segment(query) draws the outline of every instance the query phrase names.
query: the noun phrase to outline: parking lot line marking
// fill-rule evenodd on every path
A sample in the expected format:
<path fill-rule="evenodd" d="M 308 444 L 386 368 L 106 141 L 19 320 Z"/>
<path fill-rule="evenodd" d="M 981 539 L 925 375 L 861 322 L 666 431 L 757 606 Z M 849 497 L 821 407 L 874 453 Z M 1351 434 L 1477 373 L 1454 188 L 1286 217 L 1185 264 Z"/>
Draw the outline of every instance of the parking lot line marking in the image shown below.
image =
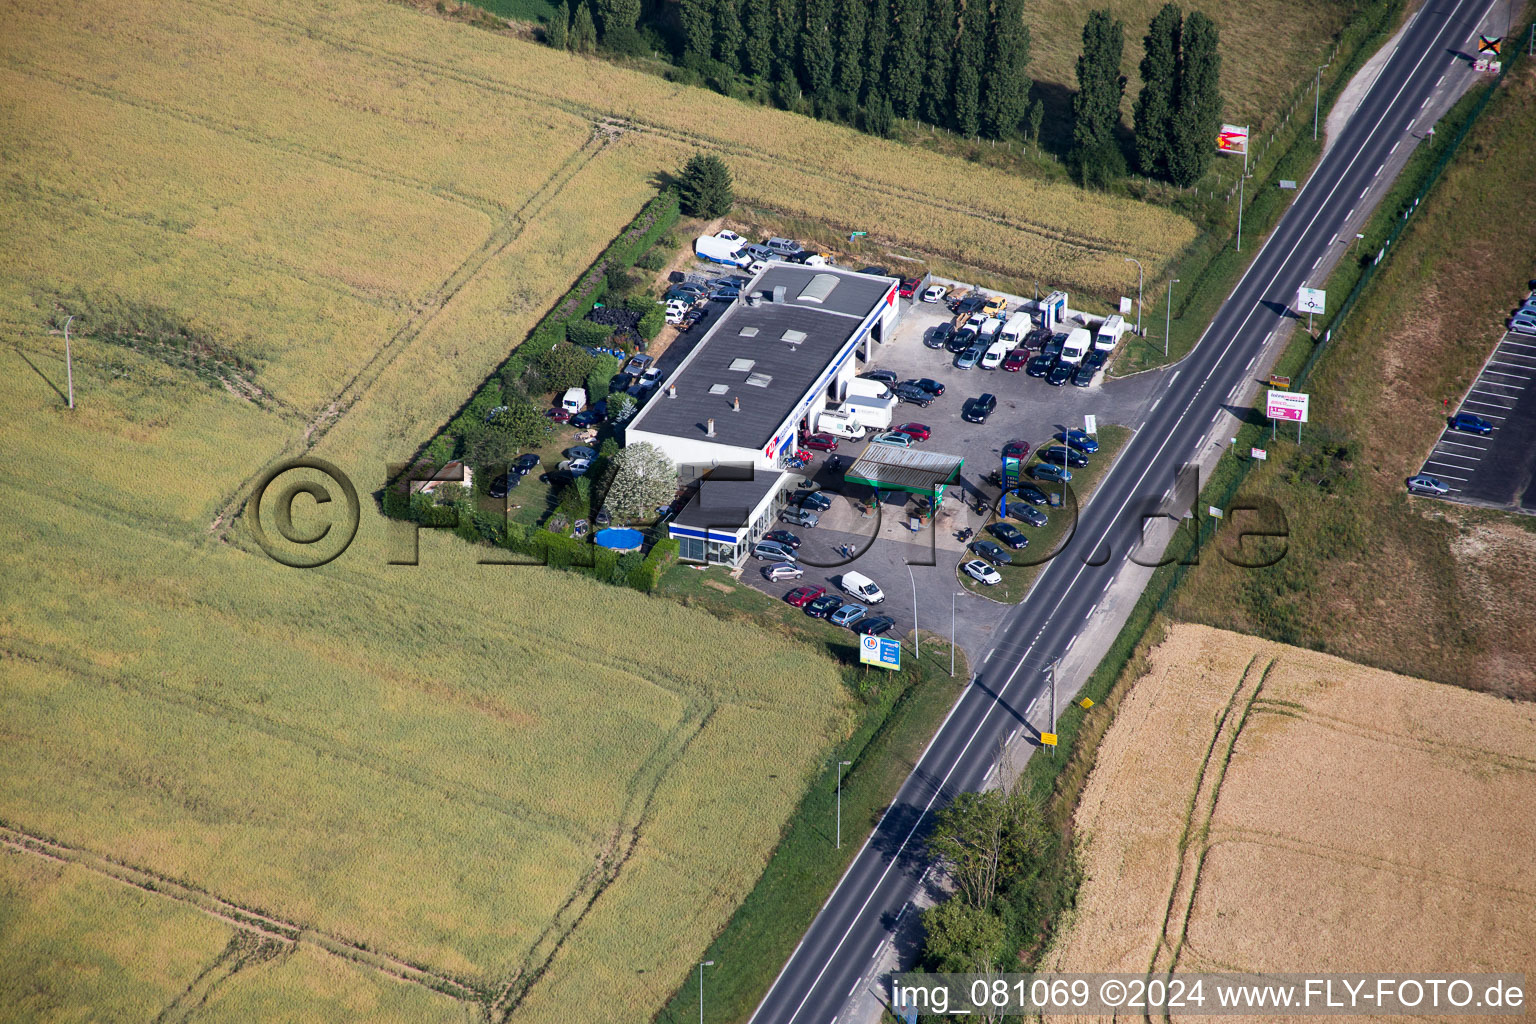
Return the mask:
<path fill-rule="evenodd" d="M 1503 340 L 1502 345 L 1510 345 L 1518 347 L 1536 349 L 1536 343 L 1525 342 L 1516 340 L 1514 337 L 1506 335 L 1505 339 Z"/>
<path fill-rule="evenodd" d="M 1492 403 L 1484 402 L 1473 399 L 1469 399 L 1464 404 L 1484 406 L 1488 408 L 1501 408 L 1507 411 L 1509 407 Z M 1478 414 L 1489 419 L 1504 419 L 1505 417 L 1493 414 L 1485 413 Z"/>
<path fill-rule="evenodd" d="M 1470 461 L 1477 464 L 1481 459 L 1481 453 L 1476 455 L 1448 452 L 1442 452 L 1437 450 L 1432 453 L 1436 459 L 1454 458 L 1458 458 Z"/>
<path fill-rule="evenodd" d="M 1497 387 L 1519 391 L 1525 390 L 1525 386 L 1500 382 L 1488 381 L 1480 382 L 1479 387 Z M 1498 396 L 1499 392 L 1487 392 L 1491 394 Z"/>
<path fill-rule="evenodd" d="M 1443 438 L 1438 444 L 1449 444 L 1458 446 L 1475 448 L 1480 451 L 1487 450 L 1482 446 L 1473 444 L 1466 442 L 1450 440 L 1449 438 Z"/>
<path fill-rule="evenodd" d="M 1507 362 L 1503 360 L 1492 360 L 1489 365 L 1500 365 L 1511 366 L 1527 370 L 1536 369 L 1536 367 L 1527 366 L 1521 363 Z M 1514 355 L 1513 358 L 1531 358 L 1536 359 L 1536 356 L 1526 357 L 1528 356 Z"/>
<path fill-rule="evenodd" d="M 1493 374 L 1517 378 L 1518 379 L 1529 379 L 1529 375 L 1489 369 L 1484 371 L 1484 375 Z"/>
<path fill-rule="evenodd" d="M 1457 480 L 1461 482 L 1467 482 L 1468 478 L 1453 476 L 1442 472 L 1438 472 L 1434 475 L 1450 480 Z M 1425 463 L 1426 468 L 1433 463 Z"/>

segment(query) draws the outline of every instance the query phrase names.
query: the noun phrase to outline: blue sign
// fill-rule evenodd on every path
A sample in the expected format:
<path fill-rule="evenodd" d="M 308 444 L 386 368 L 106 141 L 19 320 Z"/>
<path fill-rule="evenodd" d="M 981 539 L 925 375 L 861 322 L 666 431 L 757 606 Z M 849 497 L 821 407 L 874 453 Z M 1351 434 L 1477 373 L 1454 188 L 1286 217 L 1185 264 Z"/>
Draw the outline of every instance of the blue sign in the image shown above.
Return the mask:
<path fill-rule="evenodd" d="M 860 637 L 860 663 L 891 669 L 899 670 L 900 664 L 901 647 L 898 641 L 869 635 Z"/>

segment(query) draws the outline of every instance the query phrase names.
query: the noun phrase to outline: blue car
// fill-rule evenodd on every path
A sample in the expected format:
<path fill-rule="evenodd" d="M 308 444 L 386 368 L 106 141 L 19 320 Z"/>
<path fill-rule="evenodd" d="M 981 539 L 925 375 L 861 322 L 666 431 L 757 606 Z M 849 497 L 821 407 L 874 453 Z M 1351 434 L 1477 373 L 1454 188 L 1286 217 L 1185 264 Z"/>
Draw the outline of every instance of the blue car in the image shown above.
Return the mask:
<path fill-rule="evenodd" d="M 1449 429 L 1483 435 L 1491 434 L 1493 427 L 1491 422 L 1479 416 L 1464 412 L 1459 412 L 1448 419 Z"/>
<path fill-rule="evenodd" d="M 1099 448 L 1098 442 L 1090 435 L 1083 431 L 1075 429 L 1070 429 L 1057 432 L 1054 436 L 1056 440 L 1062 441 L 1070 447 L 1087 454 L 1092 454 L 1098 452 Z"/>

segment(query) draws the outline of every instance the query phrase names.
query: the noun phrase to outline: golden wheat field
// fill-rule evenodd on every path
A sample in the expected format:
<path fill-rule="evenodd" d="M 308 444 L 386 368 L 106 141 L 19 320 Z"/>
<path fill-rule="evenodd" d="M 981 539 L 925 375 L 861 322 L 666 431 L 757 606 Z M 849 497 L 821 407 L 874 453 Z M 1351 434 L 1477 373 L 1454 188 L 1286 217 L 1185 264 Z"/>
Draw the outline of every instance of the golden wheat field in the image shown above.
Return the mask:
<path fill-rule="evenodd" d="M 1069 932 L 1050 956 L 1049 969 L 1067 971 L 1407 972 L 1412 971 L 1526 972 L 1536 970 L 1536 821 L 1526 810 L 1536 803 L 1536 707 L 1359 666 L 1337 658 L 1203 626 L 1177 625 L 1150 654 L 1147 670 L 1130 690 L 1101 746 L 1076 817 L 1087 876 Z"/>

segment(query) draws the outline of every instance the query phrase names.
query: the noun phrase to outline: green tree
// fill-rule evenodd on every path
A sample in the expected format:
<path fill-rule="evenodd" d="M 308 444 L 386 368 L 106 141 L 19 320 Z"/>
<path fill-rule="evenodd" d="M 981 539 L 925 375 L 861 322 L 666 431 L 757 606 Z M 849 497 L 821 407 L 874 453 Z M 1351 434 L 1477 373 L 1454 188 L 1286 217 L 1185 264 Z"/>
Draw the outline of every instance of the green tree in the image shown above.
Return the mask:
<path fill-rule="evenodd" d="M 595 52 L 597 41 L 597 34 L 589 4 L 585 2 L 579 2 L 574 15 L 570 39 L 570 48 L 579 53 L 589 54 Z"/>
<path fill-rule="evenodd" d="M 1083 32 L 1083 50 L 1077 63 L 1078 92 L 1074 99 L 1073 160 L 1084 184 L 1104 184 L 1124 171 L 1124 160 L 1114 136 L 1124 84 L 1120 69 L 1123 52 L 1123 23 L 1113 20 L 1109 10 L 1091 10 Z"/>
<path fill-rule="evenodd" d="M 653 302 L 647 310 L 643 312 L 637 326 L 637 330 L 643 340 L 649 341 L 655 338 L 665 325 L 665 309 L 660 305 Z"/>
<path fill-rule="evenodd" d="M 856 100 L 860 93 L 864 79 L 865 67 L 864 51 L 868 18 L 868 9 L 865 0 L 837 0 L 835 44 L 837 52 L 837 84 L 840 89 Z"/>
<path fill-rule="evenodd" d="M 744 23 L 744 40 L 742 49 L 744 60 L 744 69 L 749 75 L 766 80 L 772 71 L 774 50 L 774 20 L 771 0 L 745 0 L 743 17 Z"/>
<path fill-rule="evenodd" d="M 1139 67 L 1143 84 L 1134 107 L 1133 118 L 1137 167 L 1143 175 L 1163 178 L 1169 176 L 1169 157 L 1173 139 L 1174 106 L 1180 71 L 1180 40 L 1182 28 L 1182 12 L 1175 3 L 1166 3 L 1154 18 L 1144 39 L 1144 54 Z"/>
<path fill-rule="evenodd" d="M 607 420 L 611 423 L 621 425 L 628 421 L 633 415 L 637 406 L 637 399 L 625 392 L 614 394 L 609 400 Z"/>
<path fill-rule="evenodd" d="M 952 101 L 952 120 L 955 130 L 967 137 L 975 137 L 980 131 L 980 94 L 989 22 L 988 5 L 986 0 L 966 0 L 954 63 L 954 77 L 951 91 Z"/>
<path fill-rule="evenodd" d="M 927 844 L 932 855 L 944 862 L 956 887 L 955 896 L 977 909 L 989 909 L 1009 876 L 1027 869 L 1031 859 L 1043 848 L 1047 833 L 1037 805 L 1020 788 L 963 793 L 937 815 Z"/>
<path fill-rule="evenodd" d="M 718 156 L 695 153 L 681 171 L 678 189 L 681 209 L 688 215 L 712 219 L 729 213 L 734 201 L 732 177 L 724 162 Z"/>
<path fill-rule="evenodd" d="M 931 971 L 949 973 L 981 973 L 994 966 L 1003 949 L 1005 934 L 1004 921 L 989 909 L 976 908 L 957 898 L 950 898 L 924 911 L 922 918 L 925 933 L 923 963 Z"/>
<path fill-rule="evenodd" d="M 885 91 L 897 115 L 905 117 L 918 117 L 925 66 L 923 51 L 925 38 L 924 0 L 894 0 L 892 8 L 892 31 L 887 66 Z"/>
<path fill-rule="evenodd" d="M 922 119 L 932 124 L 941 125 L 948 121 L 952 102 L 950 89 L 959 27 L 956 0 L 928 0 L 925 75 L 920 108 Z"/>
<path fill-rule="evenodd" d="M 835 57 L 832 36 L 833 0 L 804 0 L 803 9 L 804 22 L 800 36 L 800 58 L 803 81 L 807 84 L 812 95 L 818 98 L 827 97 L 834 79 Z"/>
<path fill-rule="evenodd" d="M 570 24 L 570 16 L 568 7 L 564 0 L 554 7 L 554 12 L 545 31 L 545 40 L 550 47 L 560 50 L 565 50 L 569 46 Z"/>
<path fill-rule="evenodd" d="M 584 386 L 588 374 L 596 362 L 595 358 L 574 345 L 564 342 L 539 355 L 536 360 L 541 383 L 545 391 L 559 393 L 571 387 Z"/>
<path fill-rule="evenodd" d="M 1199 180 L 1209 166 L 1214 154 L 1215 141 L 1221 122 L 1223 103 L 1220 87 L 1219 32 L 1213 21 L 1199 11 L 1192 11 L 1185 19 L 1182 30 L 1180 54 L 1180 73 L 1176 95 L 1172 145 L 1169 156 L 1169 174 L 1173 183 L 1181 187 L 1189 187 Z"/>
<path fill-rule="evenodd" d="M 741 53 L 744 35 L 739 6 L 739 0 L 718 0 L 715 13 L 714 36 L 714 56 L 733 73 L 738 73 L 741 69 Z"/>
<path fill-rule="evenodd" d="M 591 0 L 595 5 L 596 20 L 602 39 L 606 42 L 612 36 L 635 29 L 641 10 L 641 0 Z"/>
<path fill-rule="evenodd" d="M 890 41 L 890 0 L 872 0 L 869 6 L 866 25 L 864 83 L 866 105 L 872 102 L 877 94 L 883 96 L 886 90 L 885 68 Z"/>
<path fill-rule="evenodd" d="M 863 121 L 865 130 L 869 133 L 884 138 L 889 137 L 894 128 L 895 116 L 890 101 L 878 92 L 873 92 L 866 102 Z"/>
<path fill-rule="evenodd" d="M 593 357 L 593 366 L 588 370 L 585 380 L 585 385 L 590 401 L 599 401 L 608 395 L 612 378 L 620 371 L 622 364 L 619 358 L 605 354 Z"/>
<path fill-rule="evenodd" d="M 1040 139 L 1040 134 L 1043 121 L 1044 111 L 1043 101 L 1036 99 L 1030 103 L 1026 117 L 1029 140 L 1038 147 Z"/>
<path fill-rule="evenodd" d="M 528 400 L 518 399 L 496 410 L 491 418 L 471 425 L 464 435 L 464 456 L 476 470 L 507 465 L 518 453 L 542 444 L 547 438 L 550 430 L 549 422 L 537 406 Z"/>
<path fill-rule="evenodd" d="M 774 78 L 786 87 L 781 93 L 781 98 L 786 97 L 792 100 L 800 91 L 803 86 L 799 76 L 800 0 L 774 0 Z"/>
<path fill-rule="evenodd" d="M 648 514 L 656 507 L 668 502 L 676 491 L 678 480 L 678 469 L 661 450 L 650 444 L 644 442 L 627 446 L 613 458 L 614 472 L 602 501 L 616 517 L 633 518 Z"/>
<path fill-rule="evenodd" d="M 714 0 L 680 0 L 679 15 L 683 41 L 683 64 L 688 67 L 699 68 L 710 58 L 714 32 Z"/>
<path fill-rule="evenodd" d="M 1023 0 L 996 0 L 982 82 L 981 115 L 983 132 L 995 138 L 1006 138 L 1018 134 L 1026 111 L 1031 83 L 1027 72 L 1031 41 L 1029 30 L 1024 21 Z"/>

